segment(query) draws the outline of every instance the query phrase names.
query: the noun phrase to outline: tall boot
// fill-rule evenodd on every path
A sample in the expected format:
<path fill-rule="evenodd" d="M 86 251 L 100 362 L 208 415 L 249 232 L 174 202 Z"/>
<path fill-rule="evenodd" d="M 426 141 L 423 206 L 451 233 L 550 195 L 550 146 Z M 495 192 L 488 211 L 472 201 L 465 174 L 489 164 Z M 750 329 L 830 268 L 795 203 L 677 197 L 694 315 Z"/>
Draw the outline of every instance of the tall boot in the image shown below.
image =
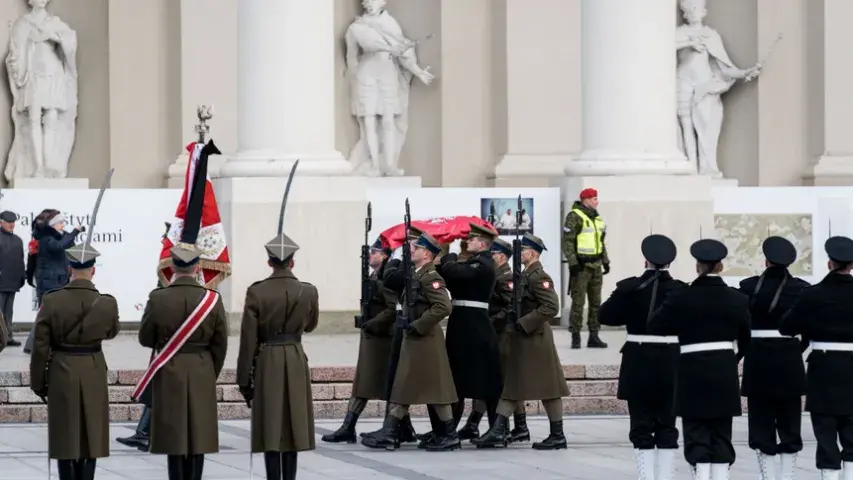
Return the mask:
<path fill-rule="evenodd" d="M 78 478 L 78 480 L 94 480 L 95 476 L 96 468 L 96 459 L 89 458 L 81 460 L 82 463 L 81 474 Z"/>
<path fill-rule="evenodd" d="M 359 417 L 359 414 L 352 412 L 347 412 L 345 418 L 341 427 L 333 433 L 321 436 L 321 440 L 330 443 L 340 443 L 344 442 L 352 444 L 356 442 L 356 434 L 355 427 Z"/>
<path fill-rule="evenodd" d="M 638 480 L 655 480 L 655 449 L 635 449 L 635 458 L 638 474 Z"/>
<path fill-rule="evenodd" d="M 693 468 L 693 476 L 694 480 L 711 480 L 711 464 L 707 463 L 697 463 Z"/>
<path fill-rule="evenodd" d="M 57 466 L 59 478 L 61 480 L 77 480 L 77 477 L 75 469 L 75 460 L 57 460 Z"/>
<path fill-rule="evenodd" d="M 478 447 L 476 448 L 483 448 L 506 447 L 508 442 L 508 433 L 507 429 L 508 425 L 508 418 L 502 415 L 498 414 L 494 423 L 488 431 L 484 435 L 477 439 L 474 439 L 470 442 Z"/>
<path fill-rule="evenodd" d="M 760 480 L 776 480 L 775 469 L 775 456 L 767 455 L 759 450 L 755 450 L 759 469 Z"/>
<path fill-rule="evenodd" d="M 462 416 L 464 411 L 464 400 L 461 400 L 451 405 L 453 418 L 454 432 L 461 421 Z"/>
<path fill-rule="evenodd" d="M 407 415 L 401 420 L 400 427 L 399 439 L 400 443 L 409 443 L 413 442 L 417 440 L 417 435 L 411 421 L 411 418 L 409 414 L 405 414 Z"/>
<path fill-rule="evenodd" d="M 526 421 L 526 413 L 514 413 L 514 427 L 510 433 L 510 441 L 514 443 L 530 441 L 530 433 Z"/>
<path fill-rule="evenodd" d="M 184 474 L 184 456 L 180 455 L 167 455 L 167 460 L 168 480 L 189 480 L 191 479 L 185 479 Z"/>
<path fill-rule="evenodd" d="M 794 470 L 796 463 L 797 457 L 797 453 L 790 454 L 784 453 L 780 455 L 780 480 L 794 480 Z"/>
<path fill-rule="evenodd" d="M 479 431 L 479 424 L 483 416 L 481 412 L 472 411 L 469 416 L 465 426 L 458 431 L 459 440 L 469 440 L 477 438 L 480 436 Z"/>
<path fill-rule="evenodd" d="M 599 331 L 590 331 L 587 344 L 587 348 L 606 348 L 609 346 L 599 338 Z"/>
<path fill-rule="evenodd" d="M 202 454 L 191 455 L 191 457 L 193 476 L 191 480 L 201 480 L 203 476 L 203 471 L 205 456 Z"/>
<path fill-rule="evenodd" d="M 655 472 L 657 476 L 656 480 L 672 480 L 674 475 L 674 460 L 677 449 L 658 449 L 656 452 L 656 459 Z"/>
<path fill-rule="evenodd" d="M 282 462 L 283 480 L 295 480 L 297 475 L 298 467 L 297 463 L 298 453 L 296 452 L 284 452 L 281 454 Z"/>
<path fill-rule="evenodd" d="M 563 429 L 563 420 L 550 422 L 550 433 L 548 437 L 541 442 L 537 442 L 533 443 L 532 448 L 538 450 L 546 450 L 567 449 L 567 443 Z"/>
<path fill-rule="evenodd" d="M 264 453 L 264 460 L 266 471 L 266 478 L 270 480 L 282 480 L 282 453 L 269 451 Z"/>
<path fill-rule="evenodd" d="M 730 465 L 727 463 L 711 463 L 710 466 L 710 480 L 729 480 L 729 471 Z"/>
<path fill-rule="evenodd" d="M 461 442 L 456 432 L 456 423 L 453 419 L 445 421 L 442 425 L 441 434 L 435 436 L 434 441 L 426 445 L 425 448 L 428 451 L 451 451 L 461 448 Z"/>
<path fill-rule="evenodd" d="M 574 349 L 580 349 L 581 347 L 581 337 L 580 333 L 571 333 L 571 348 Z"/>
<path fill-rule="evenodd" d="M 74 476 L 75 480 L 81 480 L 83 477 L 83 469 L 85 461 L 84 459 L 73 459 Z"/>
<path fill-rule="evenodd" d="M 369 448 L 394 450 L 400 447 L 399 434 L 401 421 L 391 415 L 387 415 L 384 421 L 382 429 L 376 435 L 369 437 L 362 437 L 361 444 Z"/>
<path fill-rule="evenodd" d="M 489 428 L 493 425 L 496 420 L 497 416 L 497 411 L 498 399 L 494 399 L 486 402 L 486 411 L 488 422 Z"/>
<path fill-rule="evenodd" d="M 194 468 L 193 455 L 188 454 L 182 457 L 183 470 L 184 480 L 195 480 Z"/>

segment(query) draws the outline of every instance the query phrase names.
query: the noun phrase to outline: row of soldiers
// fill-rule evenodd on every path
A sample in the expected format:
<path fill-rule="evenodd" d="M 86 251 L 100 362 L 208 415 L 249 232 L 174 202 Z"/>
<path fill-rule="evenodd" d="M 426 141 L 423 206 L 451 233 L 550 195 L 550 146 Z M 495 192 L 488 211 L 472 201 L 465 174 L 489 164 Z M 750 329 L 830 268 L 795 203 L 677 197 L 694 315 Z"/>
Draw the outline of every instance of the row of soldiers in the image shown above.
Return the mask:
<path fill-rule="evenodd" d="M 853 276 L 853 240 L 835 235 L 825 243 L 830 273 L 814 287 L 790 274 L 788 267 L 796 261 L 797 251 L 790 241 L 773 235 L 762 243 L 767 268 L 761 275 L 744 279 L 737 289 L 729 287 L 719 276 L 728 253 L 724 243 L 710 239 L 697 240 L 691 247 L 698 277 L 689 285 L 673 278 L 666 270 L 676 257 L 675 244 L 663 235 L 651 235 L 641 243 L 647 272 L 620 281 L 609 299 L 603 303 L 598 314 L 603 325 L 626 326 L 627 332 L 619 378 L 618 398 L 627 400 L 630 417 L 630 439 L 635 449 L 640 480 L 671 480 L 679 433 L 675 425 L 677 416 L 682 418 L 684 454 L 695 480 L 727 480 L 736 455 L 731 441 L 733 417 L 741 415 L 741 396 L 746 397 L 748 406 L 749 447 L 756 452 L 761 480 L 793 480 L 797 455 L 802 449 L 801 425 L 803 393 L 817 442 L 816 465 L 824 480 L 853 480 L 853 321 Z M 801 354 L 811 346 L 807 373 Z M 738 364 L 744 358 L 742 384 L 739 384 Z"/>
<path fill-rule="evenodd" d="M 539 259 L 546 247 L 540 238 L 526 233 L 520 241 L 520 260 L 524 268 L 520 286 L 515 284 L 509 262 L 514 249 L 490 227 L 472 223 L 466 243 L 467 259 L 453 253 L 441 255 L 441 245 L 430 234 L 411 227 L 407 229 L 414 269 L 415 311 L 410 325 L 401 325 L 395 321 L 405 301 L 403 265 L 399 259 L 391 259 L 391 251 L 378 240 L 371 247 L 370 264 L 373 269 L 370 308 L 363 325 L 357 367 L 346 417 L 338 430 L 322 437 L 324 442 L 357 442 L 355 426 L 368 400 L 387 400 L 386 418 L 380 431 L 361 434 L 361 443 L 370 448 L 397 449 L 401 443 L 418 442 L 418 447 L 430 451 L 448 451 L 460 448 L 462 440 L 469 440 L 478 447 L 505 447 L 508 443 L 530 441 L 523 402 L 530 400 L 542 400 L 550 423 L 550 436 L 532 445 L 537 450 L 567 449 L 562 420 L 562 398 L 569 394 L 549 323 L 558 313 L 558 297 L 552 279 L 545 271 Z M 409 406 L 426 404 L 432 431 L 417 436 L 408 415 Z M 473 399 L 473 409 L 465 425 L 459 430 L 465 399 Z M 520 317 L 514 318 L 512 297 L 515 289 L 521 289 Z M 486 414 L 490 429 L 480 436 L 479 425 Z M 448 317 L 446 338 L 438 322 Z M 514 418 L 514 429 L 509 429 L 509 418 Z"/>

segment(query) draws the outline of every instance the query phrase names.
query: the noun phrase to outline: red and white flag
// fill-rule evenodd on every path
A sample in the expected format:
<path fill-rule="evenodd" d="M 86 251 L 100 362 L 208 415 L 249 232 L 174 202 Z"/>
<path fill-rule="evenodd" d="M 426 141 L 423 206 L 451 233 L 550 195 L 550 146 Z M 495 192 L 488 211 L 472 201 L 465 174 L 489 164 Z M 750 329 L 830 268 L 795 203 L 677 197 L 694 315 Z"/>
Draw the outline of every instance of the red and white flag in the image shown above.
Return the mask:
<path fill-rule="evenodd" d="M 196 245 L 202 252 L 199 262 L 200 268 L 199 282 L 208 288 L 215 288 L 231 274 L 230 261 L 226 238 L 212 184 L 208 174 L 204 191 L 201 225 Z M 158 268 L 158 277 L 164 285 L 170 284 L 173 274 L 170 249 L 180 241 L 196 168 L 200 160 L 207 163 L 207 155 L 202 159 L 202 150 L 206 145 L 194 141 L 186 147 L 190 156 L 187 167 L 184 189 L 168 234 L 162 241 L 162 246 Z"/>

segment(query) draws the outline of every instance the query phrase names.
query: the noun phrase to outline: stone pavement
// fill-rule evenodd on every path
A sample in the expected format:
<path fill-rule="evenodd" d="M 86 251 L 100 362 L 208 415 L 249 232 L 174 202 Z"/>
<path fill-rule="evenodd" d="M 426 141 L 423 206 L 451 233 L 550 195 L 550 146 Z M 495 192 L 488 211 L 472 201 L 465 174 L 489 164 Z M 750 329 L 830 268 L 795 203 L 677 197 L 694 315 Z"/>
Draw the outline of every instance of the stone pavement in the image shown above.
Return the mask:
<path fill-rule="evenodd" d="M 413 445 L 394 452 L 370 450 L 360 445 L 326 444 L 319 440 L 319 436 L 338 427 L 338 422 L 317 421 L 317 450 L 299 455 L 299 480 L 359 480 L 368 478 L 382 480 L 487 480 L 636 480 L 633 450 L 627 440 L 628 420 L 623 417 L 569 417 L 564 421 L 570 449 L 553 452 L 533 451 L 528 444 L 513 446 L 506 450 L 483 451 L 466 444 L 460 452 L 434 453 L 417 450 Z M 12 480 L 43 479 L 47 477 L 46 446 L 46 427 L 42 425 L 2 425 L 0 432 L 0 477 Z M 247 480 L 249 468 L 248 450 L 249 426 L 247 421 L 222 421 L 220 425 L 221 454 L 207 456 L 204 479 Z M 99 461 L 97 480 L 135 479 L 165 479 L 165 457 L 149 455 L 113 442 L 110 457 Z M 737 459 L 730 476 L 734 480 L 758 477 L 755 456 L 746 444 L 746 417 L 736 419 L 734 431 Z M 803 417 L 803 429 L 805 448 L 798 462 L 798 478 L 817 478 L 814 463 L 815 444 L 808 417 Z M 541 417 L 529 418 L 534 441 L 545 437 L 548 430 L 547 420 Z M 680 450 L 677 457 L 676 479 L 690 478 Z M 111 437 L 132 434 L 132 424 L 113 424 Z M 264 478 L 262 455 L 254 455 L 255 478 Z M 360 422 L 359 431 L 378 429 L 379 421 Z M 418 431 L 426 430 L 426 421 L 415 421 Z"/>

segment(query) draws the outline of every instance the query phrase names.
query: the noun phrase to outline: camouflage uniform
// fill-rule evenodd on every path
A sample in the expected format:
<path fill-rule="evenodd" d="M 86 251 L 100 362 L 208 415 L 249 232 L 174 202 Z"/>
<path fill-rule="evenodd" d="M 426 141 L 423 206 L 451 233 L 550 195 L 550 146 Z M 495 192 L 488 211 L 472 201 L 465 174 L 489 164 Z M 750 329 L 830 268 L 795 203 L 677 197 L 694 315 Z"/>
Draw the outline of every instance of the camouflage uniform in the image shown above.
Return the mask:
<path fill-rule="evenodd" d="M 609 272 L 609 260 L 603 234 L 602 239 L 602 253 L 598 258 L 592 257 L 579 258 L 576 252 L 576 237 L 583 227 L 583 219 L 572 210 L 566 216 L 562 235 L 564 255 L 571 269 L 581 268 L 579 272 L 570 278 L 569 291 L 572 300 L 571 304 L 569 324 L 569 332 L 578 333 L 582 330 L 584 302 L 587 297 L 589 301 L 588 316 L 588 327 L 590 332 L 596 332 L 601 329 L 598 320 L 598 312 L 601 302 L 601 291 L 603 280 L 603 269 Z M 572 209 L 582 209 L 591 219 L 599 216 L 598 212 L 584 206 L 577 200 L 573 205 Z"/>

